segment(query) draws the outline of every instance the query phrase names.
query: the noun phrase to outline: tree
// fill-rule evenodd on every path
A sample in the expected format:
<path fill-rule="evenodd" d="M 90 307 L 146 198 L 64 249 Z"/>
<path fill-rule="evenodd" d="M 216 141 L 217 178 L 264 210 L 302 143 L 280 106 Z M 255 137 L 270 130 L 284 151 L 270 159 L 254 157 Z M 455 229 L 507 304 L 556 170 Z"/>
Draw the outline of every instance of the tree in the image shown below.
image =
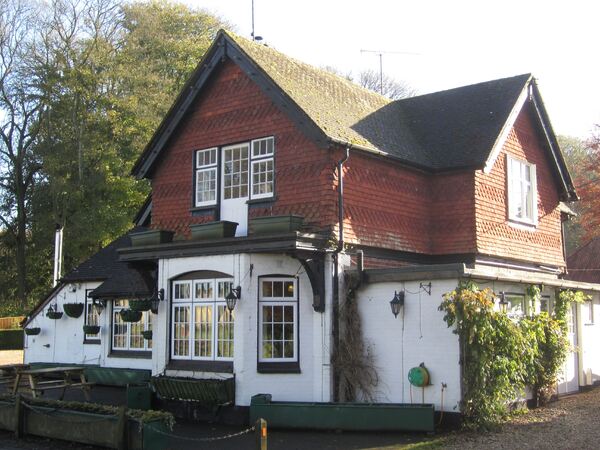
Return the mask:
<path fill-rule="evenodd" d="M 29 219 L 29 200 L 36 175 L 41 167 L 33 149 L 40 130 L 39 117 L 43 110 L 43 100 L 38 82 L 35 64 L 36 55 L 40 52 L 40 37 L 36 30 L 39 20 L 39 10 L 34 2 L 2 0 L 0 4 L 0 109 L 2 113 L 0 117 L 0 221 L 5 229 L 4 241 L 14 250 L 16 277 L 16 296 L 23 302 L 27 291 L 27 270 L 26 259 L 27 231 Z"/>
<path fill-rule="evenodd" d="M 367 70 L 360 73 L 358 82 L 361 86 L 379 93 L 393 100 L 396 100 L 413 96 L 416 94 L 415 90 L 405 83 L 394 79 L 385 74 L 382 75 L 372 70 Z"/>
<path fill-rule="evenodd" d="M 562 149 L 574 182 L 580 201 L 572 204 L 572 209 L 577 213 L 577 217 L 571 219 L 566 225 L 566 235 L 567 253 L 569 254 L 582 244 L 595 237 L 600 236 L 600 134 L 596 133 L 589 140 L 583 140 L 571 137 L 559 136 L 559 143 Z M 599 132 L 600 127 L 596 127 Z"/>

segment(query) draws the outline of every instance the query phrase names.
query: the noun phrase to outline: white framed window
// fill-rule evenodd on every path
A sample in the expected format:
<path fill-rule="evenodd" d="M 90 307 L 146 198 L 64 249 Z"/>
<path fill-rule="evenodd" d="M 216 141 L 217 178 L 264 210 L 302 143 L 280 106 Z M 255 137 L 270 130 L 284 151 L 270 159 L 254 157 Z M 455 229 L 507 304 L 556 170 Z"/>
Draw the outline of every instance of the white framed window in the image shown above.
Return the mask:
<path fill-rule="evenodd" d="M 532 224 L 537 224 L 537 196 L 536 165 L 507 156 L 507 175 L 508 197 L 508 212 L 510 220 Z"/>
<path fill-rule="evenodd" d="M 172 313 L 172 326 L 171 359 L 220 360 L 229 361 L 233 359 L 234 351 L 234 313 L 227 310 L 225 298 L 233 288 L 233 278 L 216 278 L 212 279 L 198 279 L 173 282 Z"/>
<path fill-rule="evenodd" d="M 251 194 L 252 198 L 263 198 L 272 197 L 274 192 L 274 137 L 266 137 L 268 138 L 257 139 L 252 141 L 251 188 Z"/>
<path fill-rule="evenodd" d="M 93 305 L 93 299 L 89 298 L 88 295 L 93 289 L 85 289 L 84 316 L 84 324 L 98 326 L 100 323 L 100 315 L 97 309 Z M 99 343 L 101 338 L 100 339 L 100 334 L 95 335 L 85 334 L 84 337 L 84 343 Z"/>
<path fill-rule="evenodd" d="M 298 310 L 297 279 L 292 277 L 264 277 L 259 279 L 259 362 L 298 362 Z"/>
<path fill-rule="evenodd" d="M 553 313 L 553 303 L 550 296 L 548 295 L 542 295 L 540 299 L 540 305 L 539 310 L 540 312 L 544 312 L 550 315 Z"/>
<path fill-rule="evenodd" d="M 519 319 L 525 316 L 526 312 L 525 297 L 523 294 L 517 294 L 507 293 L 504 298 L 508 301 L 507 310 L 507 316 L 512 319 Z"/>
<path fill-rule="evenodd" d="M 195 206 L 198 207 L 217 204 L 217 148 L 209 148 L 211 149 L 200 150 L 196 151 L 196 173 L 195 180 L 196 184 L 195 191 Z"/>
<path fill-rule="evenodd" d="M 222 180 L 223 198 L 224 200 L 248 197 L 248 173 L 249 145 L 246 143 L 223 148 Z"/>
<path fill-rule="evenodd" d="M 152 313 L 149 311 L 143 312 L 140 322 L 126 322 L 121 319 L 120 311 L 129 307 L 129 300 L 113 300 L 112 319 L 112 350 L 143 351 L 148 351 L 152 349 L 152 340 L 145 340 L 141 332 L 152 330 Z"/>
<path fill-rule="evenodd" d="M 582 317 L 585 325 L 590 325 L 594 324 L 594 304 L 592 300 L 588 300 L 582 303 Z"/>

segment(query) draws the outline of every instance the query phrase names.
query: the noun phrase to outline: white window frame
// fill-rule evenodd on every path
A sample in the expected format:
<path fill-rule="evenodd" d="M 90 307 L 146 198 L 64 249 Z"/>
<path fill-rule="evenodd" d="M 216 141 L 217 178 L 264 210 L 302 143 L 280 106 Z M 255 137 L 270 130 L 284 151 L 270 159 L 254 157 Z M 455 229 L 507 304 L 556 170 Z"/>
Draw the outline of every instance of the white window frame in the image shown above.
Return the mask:
<path fill-rule="evenodd" d="M 585 325 L 593 325 L 594 323 L 594 303 L 592 299 L 583 302 L 582 305 L 585 309 L 585 314 L 582 310 L 582 315 L 584 322 Z"/>
<path fill-rule="evenodd" d="M 511 292 L 513 293 L 506 293 L 505 298 L 509 303 L 507 307 L 507 315 L 510 319 L 517 320 L 521 319 L 528 314 L 525 295 L 518 293 Z M 514 310 L 512 305 L 520 302 L 520 310 Z"/>
<path fill-rule="evenodd" d="M 250 144 L 250 184 L 249 188 L 250 198 L 254 199 L 271 198 L 274 196 L 275 186 L 275 164 L 274 160 L 275 148 L 274 136 L 252 140 Z M 254 185 L 255 165 L 262 163 L 267 163 L 271 161 L 272 169 L 271 192 L 255 194 L 254 191 L 255 183 Z M 259 145 L 263 143 L 271 142 L 271 151 L 263 154 L 259 153 L 255 155 L 255 144 Z"/>
<path fill-rule="evenodd" d="M 229 283 L 231 288 L 233 287 L 233 278 L 228 277 L 226 278 L 215 278 L 174 281 L 172 288 L 171 323 L 171 346 L 170 355 L 172 360 L 216 361 L 233 361 L 233 356 L 219 356 L 218 353 L 220 340 L 218 334 L 218 312 L 220 307 L 226 308 L 225 292 L 224 296 L 219 296 L 218 287 L 220 282 Z M 203 307 L 211 306 L 211 354 L 206 356 L 195 356 L 195 343 L 196 307 Z M 190 307 L 189 313 L 190 321 L 188 324 L 189 328 L 188 345 L 188 354 L 184 355 L 176 355 L 174 342 L 175 340 L 175 307 Z M 209 297 L 196 297 L 196 285 L 200 283 L 211 283 L 212 293 Z M 183 285 L 189 286 L 190 296 L 182 298 L 175 298 L 178 287 Z M 234 312 L 231 312 L 231 326 L 235 325 L 235 317 Z M 232 340 L 233 348 L 233 352 L 235 352 L 234 337 Z"/>
<path fill-rule="evenodd" d="M 206 148 L 208 149 L 197 150 L 195 153 L 195 188 L 194 195 L 196 207 L 208 206 L 217 204 L 219 188 L 218 163 L 218 147 Z M 212 173 L 215 181 L 214 196 L 214 200 L 201 201 L 198 199 L 199 175 L 202 173 L 208 173 Z M 200 156 L 205 154 L 210 154 L 208 164 L 201 160 Z"/>
<path fill-rule="evenodd" d="M 131 329 L 132 323 L 128 322 L 123 322 L 127 329 L 125 336 L 126 336 L 126 347 L 116 347 L 114 339 L 115 337 L 114 331 L 115 323 L 115 318 L 120 310 L 128 308 L 128 304 L 124 306 L 115 306 L 116 301 L 130 301 L 126 299 L 118 299 L 113 302 L 110 321 L 111 325 L 111 351 L 126 351 L 147 352 L 152 350 L 152 340 L 147 340 L 142 337 L 143 345 L 142 347 L 131 347 Z M 150 311 L 146 311 L 142 313 L 143 323 L 143 331 L 152 331 L 152 316 Z"/>
<path fill-rule="evenodd" d="M 532 225 L 538 225 L 537 194 L 537 186 L 536 165 L 507 155 L 506 161 L 507 171 L 507 184 L 508 214 L 509 220 Z M 515 184 L 520 185 L 520 196 L 512 189 Z M 527 206 L 530 203 L 531 216 L 526 216 Z M 520 216 L 517 210 L 520 204 L 524 210 Z M 526 178 L 526 171 L 529 171 L 529 182 Z M 515 164 L 518 168 L 518 174 L 515 170 Z"/>
<path fill-rule="evenodd" d="M 261 277 L 259 280 L 259 299 L 258 303 L 259 309 L 258 350 L 258 359 L 259 363 L 298 362 L 298 356 L 299 346 L 298 337 L 299 327 L 298 306 L 299 302 L 298 289 L 298 281 L 296 277 Z M 268 358 L 263 356 L 263 306 L 293 306 L 293 357 Z M 294 289 L 294 293 L 293 297 L 265 297 L 263 293 L 263 282 L 274 282 L 272 281 L 283 282 L 293 282 Z"/>

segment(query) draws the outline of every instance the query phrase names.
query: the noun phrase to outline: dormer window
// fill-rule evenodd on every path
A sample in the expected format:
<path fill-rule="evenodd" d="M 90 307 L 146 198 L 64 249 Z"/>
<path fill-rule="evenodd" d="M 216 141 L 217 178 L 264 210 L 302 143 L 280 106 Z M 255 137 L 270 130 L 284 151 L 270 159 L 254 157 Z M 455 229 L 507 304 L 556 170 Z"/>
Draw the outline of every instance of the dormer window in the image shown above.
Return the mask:
<path fill-rule="evenodd" d="M 537 224 L 537 197 L 536 174 L 536 169 L 535 165 L 507 156 L 507 173 L 508 195 L 508 208 L 509 220 L 533 225 Z"/>
<path fill-rule="evenodd" d="M 198 207 L 216 204 L 217 180 L 217 148 L 201 150 L 196 152 L 196 189 L 195 206 Z"/>

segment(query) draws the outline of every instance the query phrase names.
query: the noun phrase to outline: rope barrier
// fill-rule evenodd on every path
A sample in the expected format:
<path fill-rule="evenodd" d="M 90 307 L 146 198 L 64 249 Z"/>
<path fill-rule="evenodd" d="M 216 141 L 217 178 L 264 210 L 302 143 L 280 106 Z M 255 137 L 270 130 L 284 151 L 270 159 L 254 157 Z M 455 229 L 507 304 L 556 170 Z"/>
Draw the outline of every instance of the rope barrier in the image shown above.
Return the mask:
<path fill-rule="evenodd" d="M 155 428 L 150 424 L 146 424 L 146 428 L 151 430 L 157 433 L 168 437 L 173 439 L 177 439 L 181 440 L 199 442 L 210 442 L 228 439 L 238 437 L 247 434 L 256 430 L 255 425 L 239 432 L 229 434 L 215 437 L 197 438 L 190 437 L 172 434 L 159 429 Z"/>

